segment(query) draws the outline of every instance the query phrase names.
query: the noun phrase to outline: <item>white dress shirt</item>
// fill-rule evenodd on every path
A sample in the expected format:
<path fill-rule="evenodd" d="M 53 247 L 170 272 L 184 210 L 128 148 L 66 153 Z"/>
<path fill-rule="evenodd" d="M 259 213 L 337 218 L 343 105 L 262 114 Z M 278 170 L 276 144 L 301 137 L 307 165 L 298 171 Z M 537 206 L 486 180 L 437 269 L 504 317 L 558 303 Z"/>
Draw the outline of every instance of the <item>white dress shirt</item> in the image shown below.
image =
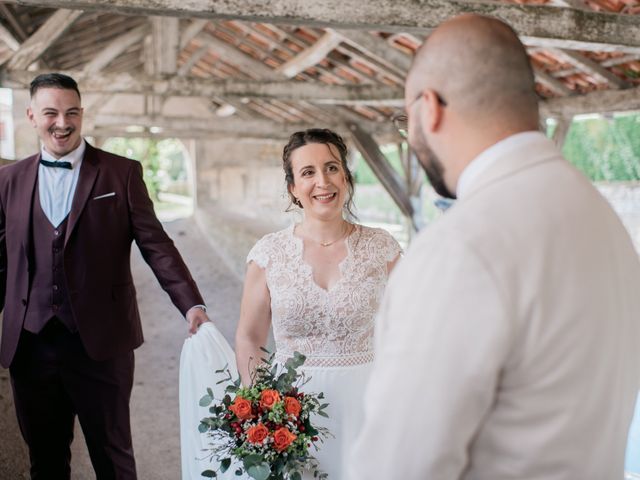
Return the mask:
<path fill-rule="evenodd" d="M 86 146 L 83 138 L 80 144 L 75 150 L 57 160 L 42 147 L 41 158 L 48 161 L 57 162 L 66 161 L 70 162 L 72 166 L 71 170 L 63 168 L 50 167 L 40 164 L 38 171 L 38 185 L 41 208 L 46 216 L 54 227 L 58 227 L 64 220 L 70 212 L 74 195 L 78 180 L 80 169 Z"/>

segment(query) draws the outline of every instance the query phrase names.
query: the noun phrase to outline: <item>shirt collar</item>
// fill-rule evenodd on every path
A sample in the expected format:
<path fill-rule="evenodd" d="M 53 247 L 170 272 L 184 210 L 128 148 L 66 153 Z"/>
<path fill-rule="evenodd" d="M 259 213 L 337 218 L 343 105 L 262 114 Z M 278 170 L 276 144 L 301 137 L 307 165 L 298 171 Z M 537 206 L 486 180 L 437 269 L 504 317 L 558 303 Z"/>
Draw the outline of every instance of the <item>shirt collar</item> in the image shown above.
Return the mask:
<path fill-rule="evenodd" d="M 546 139 L 546 136 L 540 132 L 534 131 L 528 131 L 512 135 L 500 141 L 483 151 L 468 164 L 462 172 L 459 178 L 456 189 L 456 195 L 458 199 L 463 198 L 475 180 L 498 158 L 508 152 L 519 149 L 525 144 L 535 140 L 539 140 L 541 137 Z"/>
<path fill-rule="evenodd" d="M 74 170 L 82 161 L 86 148 L 86 143 L 83 137 L 81 140 L 80 145 L 74 150 L 70 152 L 66 155 L 57 159 L 50 154 L 42 146 L 41 151 L 41 158 L 45 160 L 54 162 L 61 161 L 66 161 L 70 162 Z"/>

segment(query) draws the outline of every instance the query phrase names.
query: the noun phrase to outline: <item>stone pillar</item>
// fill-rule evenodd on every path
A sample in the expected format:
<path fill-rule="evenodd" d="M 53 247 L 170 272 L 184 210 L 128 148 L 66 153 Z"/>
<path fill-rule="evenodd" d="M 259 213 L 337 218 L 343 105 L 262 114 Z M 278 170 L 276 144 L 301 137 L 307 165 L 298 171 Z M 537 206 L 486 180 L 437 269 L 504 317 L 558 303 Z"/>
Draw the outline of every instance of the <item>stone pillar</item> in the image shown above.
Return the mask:
<path fill-rule="evenodd" d="M 13 89 L 13 119 L 15 159 L 19 160 L 36 153 L 40 150 L 40 143 L 36 131 L 27 118 L 26 111 L 30 101 L 29 90 L 23 90 Z"/>

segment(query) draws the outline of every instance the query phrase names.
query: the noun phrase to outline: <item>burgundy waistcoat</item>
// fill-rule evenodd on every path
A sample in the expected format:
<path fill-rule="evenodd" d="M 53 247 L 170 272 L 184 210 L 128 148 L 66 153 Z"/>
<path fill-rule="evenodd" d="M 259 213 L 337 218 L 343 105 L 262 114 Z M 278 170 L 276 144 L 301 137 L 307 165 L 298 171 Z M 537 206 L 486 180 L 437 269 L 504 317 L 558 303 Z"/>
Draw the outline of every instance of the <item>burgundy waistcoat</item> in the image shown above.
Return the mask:
<path fill-rule="evenodd" d="M 36 185 L 31 219 L 33 240 L 33 270 L 31 274 L 31 284 L 24 324 L 25 329 L 37 334 L 51 318 L 56 317 L 72 332 L 77 331 L 67 291 L 63 262 L 63 252 L 68 216 L 58 227 L 53 227 L 42 209 L 37 185 Z"/>

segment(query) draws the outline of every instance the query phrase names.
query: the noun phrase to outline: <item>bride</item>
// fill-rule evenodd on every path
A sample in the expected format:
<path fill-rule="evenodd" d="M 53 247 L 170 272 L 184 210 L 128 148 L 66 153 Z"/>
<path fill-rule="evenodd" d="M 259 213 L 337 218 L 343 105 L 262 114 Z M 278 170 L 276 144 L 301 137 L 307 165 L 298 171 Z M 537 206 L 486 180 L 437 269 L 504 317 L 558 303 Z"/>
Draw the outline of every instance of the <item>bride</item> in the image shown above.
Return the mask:
<path fill-rule="evenodd" d="M 260 348 L 266 344 L 270 325 L 273 327 L 277 361 L 283 362 L 297 351 L 308 357 L 302 369 L 311 380 L 303 387 L 306 392 L 323 392 L 329 405 L 326 411 L 330 418 L 316 418 L 316 424 L 328 428 L 332 434 L 314 455 L 330 480 L 342 479 L 343 460 L 362 423 L 362 396 L 373 359 L 374 318 L 390 272 L 400 255 L 400 246 L 387 231 L 359 225 L 348 220 L 352 216 L 353 177 L 347 166 L 347 147 L 339 135 L 328 129 L 310 129 L 292 134 L 283 152 L 283 167 L 290 200 L 304 212 L 302 222 L 263 237 L 249 252 L 239 322 L 236 334 L 236 366 L 244 384 L 249 384 L 252 370 L 264 355 Z"/>

